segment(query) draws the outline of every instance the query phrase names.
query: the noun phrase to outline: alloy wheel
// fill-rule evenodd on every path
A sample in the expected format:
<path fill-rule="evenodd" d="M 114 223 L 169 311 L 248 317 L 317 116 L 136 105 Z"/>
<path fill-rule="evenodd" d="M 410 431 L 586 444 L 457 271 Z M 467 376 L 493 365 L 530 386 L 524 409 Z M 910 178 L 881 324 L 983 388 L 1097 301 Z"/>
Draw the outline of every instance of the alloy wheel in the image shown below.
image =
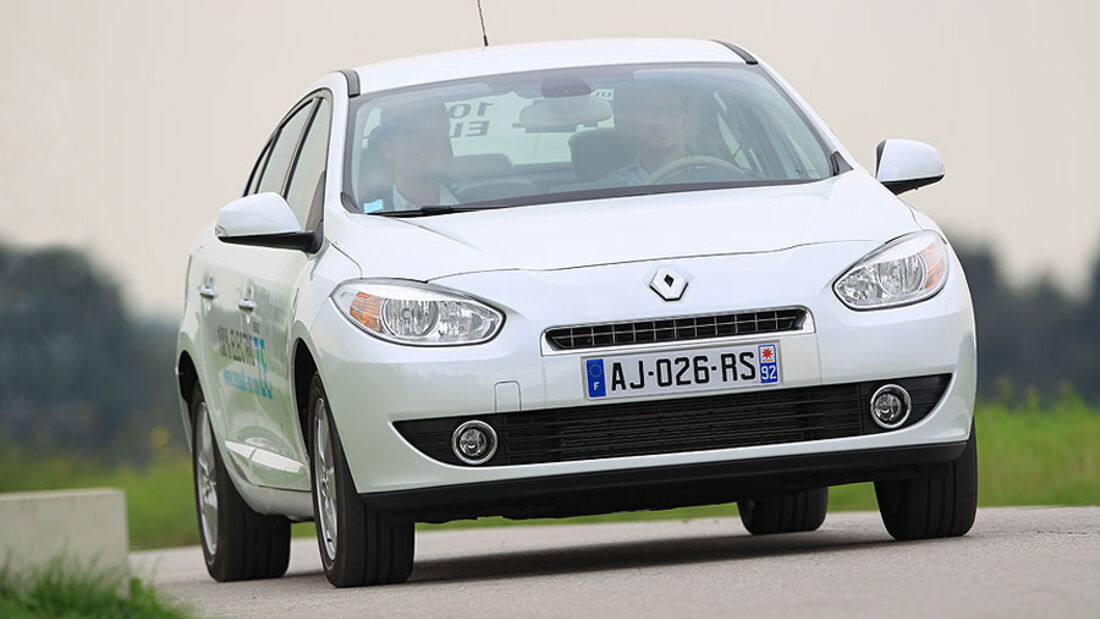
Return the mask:
<path fill-rule="evenodd" d="M 199 514 L 203 543 L 209 556 L 214 556 L 217 546 L 218 524 L 218 503 L 214 448 L 206 404 L 203 402 L 198 405 L 196 444 L 196 476 L 198 487 L 200 508 Z"/>
<path fill-rule="evenodd" d="M 316 460 L 314 467 L 314 483 L 316 488 L 317 506 L 317 520 L 323 542 L 323 546 L 329 561 L 335 560 L 337 539 L 337 527 L 335 485 L 335 472 L 333 446 L 327 418 L 327 408 L 324 399 L 318 399 L 315 405 L 315 433 L 314 455 Z"/>

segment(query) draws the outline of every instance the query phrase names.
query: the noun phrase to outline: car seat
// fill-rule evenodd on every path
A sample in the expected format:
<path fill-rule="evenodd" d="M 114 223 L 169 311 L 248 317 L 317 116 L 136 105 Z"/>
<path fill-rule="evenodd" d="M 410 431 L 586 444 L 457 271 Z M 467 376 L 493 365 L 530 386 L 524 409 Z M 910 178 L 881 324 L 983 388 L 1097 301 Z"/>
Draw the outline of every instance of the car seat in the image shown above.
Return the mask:
<path fill-rule="evenodd" d="M 635 152 L 633 141 L 625 134 L 613 128 L 600 128 L 580 132 L 573 135 L 569 140 L 572 167 L 577 179 L 584 181 L 593 181 L 601 178 L 614 171 L 624 167 L 635 161 Z"/>

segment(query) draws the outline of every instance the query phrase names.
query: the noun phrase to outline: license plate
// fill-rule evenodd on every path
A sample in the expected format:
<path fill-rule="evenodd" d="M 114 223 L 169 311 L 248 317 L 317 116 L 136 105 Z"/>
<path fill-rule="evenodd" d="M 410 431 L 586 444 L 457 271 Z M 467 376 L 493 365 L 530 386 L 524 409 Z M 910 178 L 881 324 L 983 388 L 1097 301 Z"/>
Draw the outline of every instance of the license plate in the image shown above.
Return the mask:
<path fill-rule="evenodd" d="M 778 354 L 779 348 L 776 343 L 766 343 L 641 354 L 631 354 L 586 358 L 582 360 L 588 399 L 608 399 L 635 396 L 734 388 L 776 384 L 781 382 Z"/>

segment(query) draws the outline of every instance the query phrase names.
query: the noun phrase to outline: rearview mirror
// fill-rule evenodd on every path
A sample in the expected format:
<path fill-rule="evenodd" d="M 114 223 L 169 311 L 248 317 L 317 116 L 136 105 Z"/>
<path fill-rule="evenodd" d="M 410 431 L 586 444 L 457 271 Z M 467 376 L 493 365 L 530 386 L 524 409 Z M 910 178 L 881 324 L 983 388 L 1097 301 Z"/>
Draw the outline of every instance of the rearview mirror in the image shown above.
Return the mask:
<path fill-rule="evenodd" d="M 316 234 L 303 231 L 288 203 L 278 193 L 266 192 L 242 197 L 221 208 L 216 222 L 215 233 L 218 239 L 226 243 L 312 251 L 316 251 Z"/>
<path fill-rule="evenodd" d="M 521 110 L 517 123 L 528 133 L 555 132 L 574 132 L 578 126 L 595 127 L 600 122 L 612 117 L 611 104 L 604 100 L 585 95 L 542 99 L 536 100 Z"/>
<path fill-rule="evenodd" d="M 944 177 L 944 166 L 939 152 L 933 147 L 920 141 L 903 139 L 890 139 L 879 143 L 876 153 L 876 178 L 891 191 L 896 194 L 937 182 Z"/>

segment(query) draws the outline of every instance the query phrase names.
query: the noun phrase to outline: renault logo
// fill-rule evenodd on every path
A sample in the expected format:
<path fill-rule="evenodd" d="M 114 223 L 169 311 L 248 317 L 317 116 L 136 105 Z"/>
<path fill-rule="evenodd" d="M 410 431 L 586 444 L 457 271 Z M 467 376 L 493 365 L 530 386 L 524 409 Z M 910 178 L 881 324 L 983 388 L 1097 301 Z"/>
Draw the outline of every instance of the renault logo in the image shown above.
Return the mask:
<path fill-rule="evenodd" d="M 660 268 L 650 281 L 650 287 L 659 295 L 667 301 L 675 301 L 680 299 L 683 295 L 686 289 L 688 282 L 687 277 L 668 268 Z"/>

